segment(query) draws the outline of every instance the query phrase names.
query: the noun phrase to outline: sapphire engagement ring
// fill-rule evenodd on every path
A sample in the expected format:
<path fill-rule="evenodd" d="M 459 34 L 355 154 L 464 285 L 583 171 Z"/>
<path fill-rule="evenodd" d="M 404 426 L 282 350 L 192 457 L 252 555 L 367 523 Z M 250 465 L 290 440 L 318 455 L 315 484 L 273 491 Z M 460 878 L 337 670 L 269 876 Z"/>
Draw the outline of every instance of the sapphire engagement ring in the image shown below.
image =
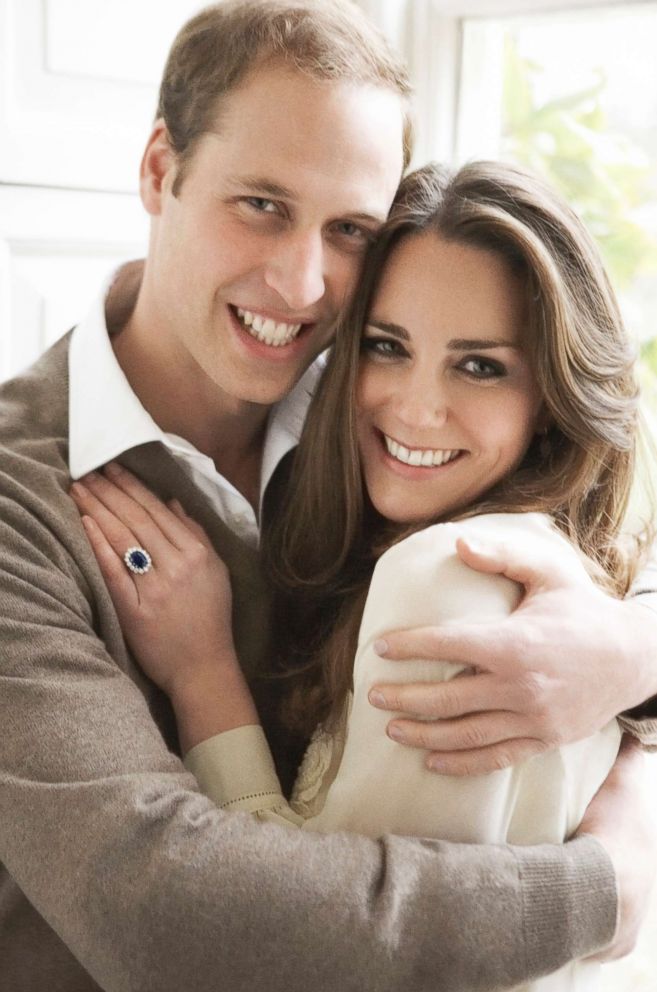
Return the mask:
<path fill-rule="evenodd" d="M 147 551 L 140 547 L 131 547 L 126 552 L 123 559 L 126 566 L 132 573 L 142 575 L 149 571 L 152 567 L 152 561 L 151 557 Z"/>

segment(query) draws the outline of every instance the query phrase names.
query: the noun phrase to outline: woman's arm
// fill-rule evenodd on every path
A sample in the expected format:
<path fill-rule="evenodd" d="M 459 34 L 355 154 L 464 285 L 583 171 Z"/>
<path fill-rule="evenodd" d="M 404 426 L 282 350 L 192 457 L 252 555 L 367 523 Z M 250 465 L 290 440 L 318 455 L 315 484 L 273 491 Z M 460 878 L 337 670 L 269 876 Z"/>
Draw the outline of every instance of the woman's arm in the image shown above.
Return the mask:
<path fill-rule="evenodd" d="M 449 775 L 480 775 L 527 759 L 547 748 L 575 742 L 603 726 L 613 716 L 622 713 L 622 725 L 650 749 L 657 749 L 657 597 L 652 573 L 647 569 L 633 592 L 644 591 L 623 601 L 608 596 L 587 577 L 581 578 L 546 554 L 517 543 L 488 538 L 460 543 L 459 555 L 466 564 L 484 573 L 505 575 L 524 586 L 522 605 L 503 622 L 441 626 L 432 621 L 418 629 L 396 630 L 390 625 L 384 635 L 385 657 L 404 669 L 407 659 L 448 657 L 476 666 L 474 674 L 430 690 L 405 678 L 396 685 L 391 681 L 379 683 L 382 710 L 407 715 L 402 724 L 408 744 L 433 750 L 437 768 Z M 502 697 L 506 700 L 504 717 L 496 701 Z M 421 713 L 423 725 L 410 717 Z"/>
<path fill-rule="evenodd" d="M 85 529 L 113 601 L 126 640 L 142 669 L 170 698 L 176 718 L 180 743 L 186 767 L 194 774 L 202 790 L 221 808 L 244 809 L 263 819 L 298 825 L 303 821 L 285 801 L 252 696 L 237 658 L 232 636 L 230 576 L 202 529 L 175 500 L 167 507 L 127 470 L 110 464 L 104 476 L 94 473 L 73 487 L 72 494 L 81 513 Z M 148 573 L 135 575 L 126 568 L 122 555 L 127 547 L 144 546 L 154 562 Z"/>
<path fill-rule="evenodd" d="M 144 672 L 170 697 L 176 714 L 181 745 L 184 753 L 210 736 L 242 726 L 259 724 L 258 714 L 236 655 L 232 632 L 232 600 L 229 573 L 200 526 L 187 515 L 176 501 L 167 507 L 126 470 L 114 465 L 107 467 L 107 477 L 94 472 L 72 488 L 72 494 L 82 515 L 83 523 L 111 595 L 127 642 Z M 146 547 L 153 564 L 145 574 L 133 574 L 122 560 L 127 547 Z"/>

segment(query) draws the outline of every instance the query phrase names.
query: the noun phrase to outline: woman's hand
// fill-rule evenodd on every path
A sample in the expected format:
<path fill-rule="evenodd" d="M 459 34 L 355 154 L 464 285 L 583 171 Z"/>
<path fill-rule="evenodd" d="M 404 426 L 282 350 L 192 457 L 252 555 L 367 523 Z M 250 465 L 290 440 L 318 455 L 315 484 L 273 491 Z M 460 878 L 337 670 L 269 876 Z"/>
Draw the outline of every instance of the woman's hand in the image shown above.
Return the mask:
<path fill-rule="evenodd" d="M 146 674 L 170 697 L 175 708 L 184 750 L 209 736 L 234 727 L 258 722 L 257 713 L 239 666 L 233 642 L 231 612 L 232 601 L 229 574 L 202 528 L 185 513 L 175 500 L 167 507 L 129 472 L 115 464 L 109 464 L 104 475 L 94 472 L 72 486 L 71 493 L 82 515 L 82 521 L 114 603 L 126 640 Z M 122 557 L 132 547 L 145 548 L 151 557 L 153 566 L 144 574 L 131 574 Z"/>

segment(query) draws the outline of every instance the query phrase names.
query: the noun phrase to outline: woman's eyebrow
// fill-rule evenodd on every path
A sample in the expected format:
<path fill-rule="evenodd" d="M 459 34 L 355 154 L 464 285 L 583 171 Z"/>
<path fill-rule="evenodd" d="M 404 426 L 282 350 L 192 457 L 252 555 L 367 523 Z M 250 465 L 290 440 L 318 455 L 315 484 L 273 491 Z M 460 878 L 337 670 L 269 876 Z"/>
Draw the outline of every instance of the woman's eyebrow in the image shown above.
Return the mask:
<path fill-rule="evenodd" d="M 455 350 L 461 350 L 465 351 L 472 350 L 485 350 L 503 347 L 508 348 L 518 349 L 519 346 L 514 342 L 503 339 L 451 339 L 448 343 L 448 348 Z"/>
<path fill-rule="evenodd" d="M 405 328 L 397 324 L 374 319 L 371 319 L 366 321 L 366 327 L 374 327 L 399 339 L 407 341 L 410 339 L 410 336 Z"/>

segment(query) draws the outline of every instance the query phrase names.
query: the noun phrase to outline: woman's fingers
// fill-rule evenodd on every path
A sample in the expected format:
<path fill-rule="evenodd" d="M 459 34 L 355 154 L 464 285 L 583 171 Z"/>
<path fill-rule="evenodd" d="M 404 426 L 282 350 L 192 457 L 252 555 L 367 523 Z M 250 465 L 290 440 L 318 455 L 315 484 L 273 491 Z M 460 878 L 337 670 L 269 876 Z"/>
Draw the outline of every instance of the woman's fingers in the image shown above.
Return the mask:
<path fill-rule="evenodd" d="M 91 517 L 83 514 L 82 523 L 99 565 L 102 574 L 118 612 L 120 616 L 124 609 L 135 608 L 138 604 L 139 598 L 136 586 L 122 559 L 116 552 L 103 533 L 101 529 Z"/>
<path fill-rule="evenodd" d="M 87 486 L 80 482 L 76 482 L 72 486 L 70 492 L 81 514 L 91 518 L 112 549 L 121 559 L 128 549 L 141 543 L 139 539 L 123 521 L 118 518 Z"/>
<path fill-rule="evenodd" d="M 180 503 L 176 498 L 169 502 L 168 506 L 176 516 L 190 532 L 201 541 L 208 550 L 214 550 L 212 543 L 202 526 L 196 522 L 193 518 L 188 515 Z"/>
<path fill-rule="evenodd" d="M 141 546 L 150 554 L 154 564 L 160 572 L 177 572 L 182 548 L 188 551 L 191 544 L 198 548 L 198 539 L 165 507 L 170 517 L 175 520 L 178 531 L 175 542 L 170 539 L 171 527 L 167 528 L 168 533 L 164 532 L 158 521 L 153 519 L 146 509 L 112 482 L 97 473 L 92 473 L 72 486 L 71 493 L 79 509 L 94 519 L 117 554 L 122 557 L 130 547 Z"/>
<path fill-rule="evenodd" d="M 176 547 L 182 548 L 189 539 L 188 529 L 163 501 L 162 501 L 131 473 L 116 463 L 105 465 L 104 474 L 93 473 L 83 481 L 91 486 L 102 501 L 138 535 L 143 527 L 153 521 L 168 541 Z"/>

